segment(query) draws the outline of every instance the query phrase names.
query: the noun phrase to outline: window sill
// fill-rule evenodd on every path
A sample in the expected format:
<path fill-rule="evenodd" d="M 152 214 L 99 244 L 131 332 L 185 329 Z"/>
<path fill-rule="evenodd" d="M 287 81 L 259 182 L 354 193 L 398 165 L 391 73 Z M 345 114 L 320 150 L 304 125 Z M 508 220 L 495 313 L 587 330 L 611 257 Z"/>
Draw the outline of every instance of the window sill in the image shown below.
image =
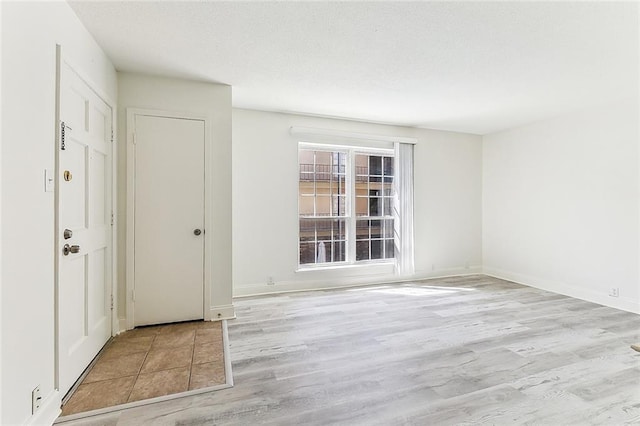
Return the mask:
<path fill-rule="evenodd" d="M 303 273 L 317 271 L 350 270 L 356 270 L 366 268 L 386 268 L 394 266 L 395 260 L 389 260 L 387 261 L 362 262 L 350 264 L 325 264 L 309 266 L 300 266 L 296 269 L 295 273 L 301 272 Z"/>

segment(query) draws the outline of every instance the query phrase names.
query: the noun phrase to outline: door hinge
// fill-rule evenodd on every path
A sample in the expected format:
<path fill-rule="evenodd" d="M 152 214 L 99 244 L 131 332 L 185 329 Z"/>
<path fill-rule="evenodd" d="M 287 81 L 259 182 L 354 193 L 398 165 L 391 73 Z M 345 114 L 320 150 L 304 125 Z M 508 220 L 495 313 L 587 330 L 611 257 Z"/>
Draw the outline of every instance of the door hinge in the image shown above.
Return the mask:
<path fill-rule="evenodd" d="M 136 142 L 136 133 L 133 133 L 132 136 L 132 142 L 135 146 Z"/>
<path fill-rule="evenodd" d="M 114 139 L 114 133 L 112 128 L 111 130 L 111 143 L 113 143 Z"/>
<path fill-rule="evenodd" d="M 111 212 L 111 226 L 115 225 L 114 224 L 114 214 L 115 213 Z"/>
<path fill-rule="evenodd" d="M 115 309 L 114 308 L 114 300 L 113 295 L 111 295 L 110 306 L 111 310 Z"/>
<path fill-rule="evenodd" d="M 132 301 L 135 302 L 135 289 L 133 289 L 131 293 L 132 297 Z"/>

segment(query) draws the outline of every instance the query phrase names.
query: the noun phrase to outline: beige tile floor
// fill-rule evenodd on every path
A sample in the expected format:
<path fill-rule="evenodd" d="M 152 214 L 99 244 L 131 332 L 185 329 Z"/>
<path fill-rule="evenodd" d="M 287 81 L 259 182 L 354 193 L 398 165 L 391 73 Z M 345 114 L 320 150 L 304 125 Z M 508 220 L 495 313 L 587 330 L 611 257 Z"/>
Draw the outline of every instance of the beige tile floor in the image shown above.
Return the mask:
<path fill-rule="evenodd" d="M 62 408 L 62 416 L 104 408 L 131 402 L 224 384 L 225 380 L 223 345 L 221 322 L 194 321 L 181 323 L 139 328 L 121 334 L 110 341 L 99 356 L 96 362 L 71 397 Z"/>

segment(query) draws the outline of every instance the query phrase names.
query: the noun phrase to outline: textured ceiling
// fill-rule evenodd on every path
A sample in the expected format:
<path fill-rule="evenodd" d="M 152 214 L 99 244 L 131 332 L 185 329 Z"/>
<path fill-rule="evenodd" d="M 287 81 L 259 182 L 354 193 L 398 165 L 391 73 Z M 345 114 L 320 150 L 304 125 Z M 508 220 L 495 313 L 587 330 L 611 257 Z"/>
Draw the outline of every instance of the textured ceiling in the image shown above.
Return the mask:
<path fill-rule="evenodd" d="M 187 78 L 233 85 L 233 103 L 236 107 L 346 118 L 385 123 L 486 134 L 638 93 L 638 3 L 554 2 L 235 2 L 83 2 L 69 3 L 112 60 L 118 70 Z"/>

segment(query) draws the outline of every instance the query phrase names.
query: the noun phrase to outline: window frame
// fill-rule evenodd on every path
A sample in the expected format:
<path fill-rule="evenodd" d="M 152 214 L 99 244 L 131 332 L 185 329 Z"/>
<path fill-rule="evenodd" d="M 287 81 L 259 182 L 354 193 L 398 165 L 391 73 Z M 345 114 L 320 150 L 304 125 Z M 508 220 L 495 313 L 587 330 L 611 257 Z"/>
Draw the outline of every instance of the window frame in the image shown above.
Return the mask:
<path fill-rule="evenodd" d="M 297 200 L 298 207 L 297 224 L 297 267 L 299 271 L 344 268 L 377 265 L 388 265 L 396 262 L 396 253 L 390 258 L 356 260 L 357 232 L 357 220 L 377 220 L 384 221 L 392 219 L 397 220 L 393 215 L 387 216 L 357 216 L 356 207 L 356 155 L 377 155 L 393 158 L 395 164 L 395 152 L 393 148 L 384 148 L 355 145 L 342 145 L 323 143 L 299 141 L 297 148 L 298 157 L 297 172 L 298 185 Z M 328 152 L 341 152 L 346 154 L 345 187 L 346 198 L 345 216 L 310 216 L 304 217 L 300 215 L 300 160 L 300 150 Z M 346 220 L 345 261 L 300 264 L 300 221 L 306 218 L 311 219 Z M 393 177 L 395 182 L 397 172 L 394 167 Z M 394 193 L 389 197 L 393 201 Z M 383 236 L 381 242 L 385 241 Z"/>

